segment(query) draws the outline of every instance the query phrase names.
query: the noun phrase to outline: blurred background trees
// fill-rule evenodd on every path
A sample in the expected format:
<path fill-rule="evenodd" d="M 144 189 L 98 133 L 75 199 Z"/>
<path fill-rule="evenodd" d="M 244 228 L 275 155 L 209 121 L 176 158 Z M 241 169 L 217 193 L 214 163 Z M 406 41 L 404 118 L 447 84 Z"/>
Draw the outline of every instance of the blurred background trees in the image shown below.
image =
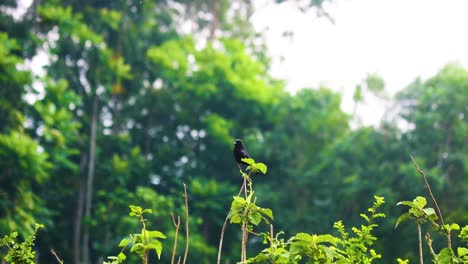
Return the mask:
<path fill-rule="evenodd" d="M 241 181 L 231 151 L 233 138 L 243 138 L 254 158 L 269 165 L 269 174 L 254 178 L 260 201 L 275 212 L 274 228 L 291 234 L 300 231 L 316 233 L 331 232 L 333 222 L 340 219 L 354 225 L 374 194 L 384 196 L 388 202 L 385 209 L 389 218 L 380 231 L 384 261 L 392 263 L 397 256 L 414 257 L 411 229 L 394 231 L 394 218 L 398 213 L 395 202 L 426 194 L 421 180 L 410 163 L 409 155 L 413 154 L 427 172 L 448 219 L 455 219 L 461 224 L 468 224 L 467 133 L 468 72 L 457 64 L 448 65 L 428 81 L 416 80 L 397 95 L 391 108 L 393 115 L 376 127 L 349 128 L 353 117 L 342 111 L 340 95 L 325 87 L 302 90 L 293 95 L 284 90 L 284 83 L 268 75 L 269 61 L 260 35 L 249 24 L 253 1 L 200 0 L 194 1 L 70 1 L 36 0 L 19 16 L 17 1 L 3 1 L 0 8 L 0 235 L 16 230 L 30 234 L 34 222 L 45 224 L 46 228 L 38 237 L 37 247 L 40 264 L 54 261 L 49 249 L 54 248 L 67 263 L 97 263 L 116 252 L 118 242 L 135 224 L 127 216 L 129 204 L 139 204 L 156 212 L 150 223 L 168 235 L 165 246 L 171 248 L 173 234 L 170 213 L 183 214 L 182 183 L 188 183 L 192 221 L 192 238 L 188 263 L 214 263 L 219 233 L 230 203 L 229 197 L 235 194 Z M 239 258 L 239 233 L 228 229 L 224 253 L 232 262 Z M 384 95 L 384 81 L 371 74 L 363 85 L 366 91 Z M 30 60 L 39 55 L 46 56 L 45 74 L 32 74 Z M 324 1 L 310 1 L 304 8 L 315 8 L 319 14 L 326 15 L 321 6 Z M 364 90 L 356 88 L 355 103 L 362 101 Z M 162 263 L 168 263 L 171 254 L 163 252 Z"/>

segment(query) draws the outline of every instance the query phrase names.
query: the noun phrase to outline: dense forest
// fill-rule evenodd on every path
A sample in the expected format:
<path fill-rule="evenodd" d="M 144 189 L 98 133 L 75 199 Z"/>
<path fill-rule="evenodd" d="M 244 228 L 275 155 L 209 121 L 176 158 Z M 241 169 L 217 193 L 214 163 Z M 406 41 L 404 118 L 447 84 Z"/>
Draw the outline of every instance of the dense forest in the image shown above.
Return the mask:
<path fill-rule="evenodd" d="M 221 227 L 243 180 L 232 154 L 233 140 L 241 137 L 254 160 L 268 165 L 268 172 L 250 175 L 255 189 L 256 203 L 274 212 L 273 227 L 287 238 L 299 232 L 314 234 L 336 234 L 333 224 L 340 219 L 348 226 L 360 226 L 363 220 L 360 214 L 372 205 L 375 195 L 386 198 L 379 210 L 387 215 L 385 219 L 377 219 L 375 249 L 382 255 L 381 263 L 396 263 L 396 258 L 406 258 L 416 263 L 418 259 L 418 234 L 414 224 L 402 223 L 395 229 L 397 219 L 405 210 L 397 202 L 423 195 L 434 208 L 421 175 L 416 169 L 409 155 L 414 157 L 425 172 L 447 223 L 468 224 L 467 136 L 468 132 L 468 71 L 458 64 L 448 64 L 427 81 L 416 77 L 393 98 L 385 96 L 385 82 L 374 74 L 355 87 L 354 100 L 356 106 L 369 96 L 382 98 L 388 106 L 384 119 L 375 128 L 351 124 L 360 118 L 341 109 L 341 95 L 328 87 L 305 87 L 293 95 L 285 90 L 284 82 L 269 75 L 270 59 L 261 33 L 255 31 L 248 21 L 253 12 L 253 1 L 203 0 L 102 1 L 92 0 L 33 0 L 31 5 L 25 7 L 25 1 L 8 0 L 0 2 L 0 237 L 17 231 L 23 239 L 34 232 L 34 222 L 45 226 L 38 232 L 34 247 L 38 263 L 56 263 L 51 248 L 67 263 L 99 263 L 120 251 L 119 242 L 127 235 L 138 230 L 139 222 L 129 215 L 129 204 L 152 209 L 147 225 L 165 234 L 160 263 L 170 263 L 175 231 L 171 214 L 185 216 L 184 183 L 190 210 L 190 249 L 186 263 L 216 263 Z M 228 224 L 224 240 L 223 263 L 236 263 L 241 257 L 241 233 L 238 228 Z M 322 8 L 323 1 L 312 0 L 297 8 L 317 10 L 316 15 L 329 15 Z M 252 236 L 248 243 L 250 258 L 263 249 L 262 239 Z M 46 65 L 40 73 L 33 72 L 31 66 L 37 57 L 46 58 Z M 186 236 L 181 223 L 177 255 L 183 255 Z M 434 246 L 441 248 L 445 240 L 434 235 Z M 267 225 L 255 227 L 255 232 L 267 232 Z M 0 248 L 0 258 L 7 254 L 5 248 Z M 432 232 L 428 224 L 423 231 Z"/>

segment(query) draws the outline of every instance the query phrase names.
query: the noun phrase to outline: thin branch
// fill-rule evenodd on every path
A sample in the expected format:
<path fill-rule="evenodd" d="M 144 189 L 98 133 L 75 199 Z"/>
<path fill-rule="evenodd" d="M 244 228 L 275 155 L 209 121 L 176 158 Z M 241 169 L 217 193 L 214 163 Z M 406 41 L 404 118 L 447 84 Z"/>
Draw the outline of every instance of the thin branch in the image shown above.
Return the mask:
<path fill-rule="evenodd" d="M 254 235 L 259 236 L 261 236 L 261 234 L 250 230 L 246 229 L 247 232 Z"/>
<path fill-rule="evenodd" d="M 437 261 L 438 259 L 437 255 L 434 251 L 433 247 L 432 246 L 432 240 L 429 233 L 426 233 L 426 234 L 425 238 L 429 248 L 430 252 L 433 257 L 434 261 Z"/>
<path fill-rule="evenodd" d="M 423 170 L 419 167 L 414 158 L 411 154 L 410 157 L 417 171 L 423 178 L 425 182 L 425 184 L 432 199 L 435 205 L 439 215 L 442 226 L 443 229 L 445 225 L 442 213 L 438 204 L 432 192 L 426 176 Z M 451 241 L 450 230 L 447 230 L 448 247 L 451 248 Z"/>
<path fill-rule="evenodd" d="M 174 264 L 174 262 L 176 251 L 178 238 L 178 234 L 180 225 L 180 216 L 177 216 L 177 221 L 176 223 L 175 218 L 172 212 L 171 214 L 172 220 L 175 227 L 175 234 L 173 250 L 172 254 L 171 263 L 172 264 Z"/>
<path fill-rule="evenodd" d="M 54 249 L 49 250 L 51 251 L 51 252 L 55 257 L 57 261 L 61 264 L 65 263 L 58 257 L 58 256 L 54 250 Z"/>
<path fill-rule="evenodd" d="M 418 235 L 419 246 L 419 250 L 420 264 L 423 264 L 424 263 L 423 258 L 423 253 L 422 242 L 421 227 L 420 223 L 417 223 Z"/>
<path fill-rule="evenodd" d="M 243 223 L 241 227 L 242 234 L 241 247 L 241 262 L 243 262 L 247 260 L 247 246 L 248 236 L 247 223 Z M 243 173 L 244 183 L 243 182 L 245 198 L 247 201 L 248 196 L 247 185 L 247 181 L 249 184 L 249 189 L 251 193 L 252 191 L 252 183 L 250 177 L 252 170 L 250 170 L 248 175 L 246 177 Z"/>
<path fill-rule="evenodd" d="M 242 232 L 241 250 L 241 261 L 242 263 L 246 261 L 246 252 L 247 234 L 247 230 L 246 223 L 243 223 L 241 228 Z"/>
<path fill-rule="evenodd" d="M 273 245 L 274 233 L 273 226 L 274 225 L 270 224 L 270 245 L 271 249 L 273 249 Z"/>
<path fill-rule="evenodd" d="M 186 244 L 184 256 L 183 261 L 182 263 L 185 264 L 187 259 L 189 248 L 189 212 L 188 201 L 188 197 L 186 189 L 186 185 L 185 183 L 183 184 L 184 188 L 184 194 L 186 219 L 186 227 L 185 225 L 186 233 Z"/>
<path fill-rule="evenodd" d="M 223 224 L 221 232 L 219 245 L 218 250 L 217 264 L 220 264 L 221 262 L 221 255 L 223 243 L 224 236 L 226 225 L 227 227 L 227 222 L 229 218 L 229 213 L 231 212 L 228 212 L 228 213 Z M 239 197 L 244 189 L 245 183 L 245 180 L 239 191 L 237 195 Z"/>

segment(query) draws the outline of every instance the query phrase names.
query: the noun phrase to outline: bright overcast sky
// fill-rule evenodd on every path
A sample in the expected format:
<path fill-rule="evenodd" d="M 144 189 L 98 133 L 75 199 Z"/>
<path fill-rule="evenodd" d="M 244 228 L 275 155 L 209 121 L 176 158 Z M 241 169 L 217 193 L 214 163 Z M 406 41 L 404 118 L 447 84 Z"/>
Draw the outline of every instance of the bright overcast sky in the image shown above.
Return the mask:
<path fill-rule="evenodd" d="M 273 76 L 286 80 L 288 90 L 293 92 L 304 87 L 317 87 L 322 84 L 344 94 L 344 110 L 351 111 L 351 98 L 355 85 L 362 81 L 368 73 L 377 73 L 385 80 L 388 91 L 394 93 L 403 88 L 417 77 L 427 78 L 433 75 L 448 62 L 458 62 L 468 67 L 468 0 L 336 0 L 326 5 L 326 9 L 334 20 L 334 25 L 326 18 L 316 18 L 313 10 L 304 14 L 287 3 L 265 5 L 259 0 L 257 4 L 258 10 L 251 19 L 258 30 L 269 28 L 266 34 L 270 55 L 274 58 L 271 72 Z M 376 123 L 383 113 L 378 111 L 369 117 L 363 117 L 366 124 Z M 362 109 L 361 115 L 369 114 L 379 107 L 368 101 L 367 108 Z M 281 37 L 284 30 L 292 30 L 295 36 L 291 39 Z M 283 61 L 278 60 L 280 56 L 284 57 Z"/>

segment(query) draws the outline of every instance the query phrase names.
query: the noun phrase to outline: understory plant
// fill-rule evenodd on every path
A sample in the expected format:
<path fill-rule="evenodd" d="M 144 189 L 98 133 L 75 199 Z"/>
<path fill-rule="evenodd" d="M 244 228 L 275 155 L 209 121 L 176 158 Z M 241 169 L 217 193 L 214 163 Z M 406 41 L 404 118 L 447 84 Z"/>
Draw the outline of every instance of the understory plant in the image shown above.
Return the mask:
<path fill-rule="evenodd" d="M 424 264 L 422 229 L 423 224 L 429 224 L 436 233 L 445 237 L 447 241 L 447 246 L 437 251 L 433 246 L 433 240 L 429 232 L 426 233 L 425 238 L 427 246 L 432 258 L 432 262 L 436 264 L 455 264 L 468 263 L 468 247 L 457 247 L 456 252 L 454 250 L 452 246 L 452 232 L 456 232 L 460 231 L 459 238 L 468 244 L 468 224 L 462 228 L 456 223 L 446 224 L 441 210 L 427 180 L 427 178 L 424 172 L 418 165 L 412 156 L 410 156 L 417 171 L 423 178 L 427 189 L 437 210 L 426 207 L 427 201 L 425 197 L 419 196 L 411 201 L 401 201 L 396 204 L 406 206 L 408 210 L 398 217 L 395 228 L 400 224 L 407 221 L 413 221 L 416 225 L 418 233 L 419 259 L 420 264 Z M 403 264 L 408 262 L 399 262 Z"/>
<path fill-rule="evenodd" d="M 44 228 L 44 226 L 36 223 L 34 226 L 34 233 L 28 237 L 21 243 L 17 241 L 18 232 L 12 232 L 11 234 L 7 235 L 0 239 L 0 247 L 6 247 L 8 251 L 6 255 L 2 258 L 6 261 L 13 264 L 34 264 L 36 255 L 34 249 L 33 251 L 34 242 L 36 238 L 37 233 L 40 228 Z"/>
<path fill-rule="evenodd" d="M 264 239 L 263 242 L 269 246 L 263 250 L 257 255 L 249 259 L 245 262 L 250 264 L 257 263 L 287 264 L 304 263 L 370 263 L 382 257 L 372 247 L 377 238 L 371 233 L 378 225 L 373 221 L 377 218 L 382 218 L 386 216 L 382 213 L 378 213 L 377 209 L 384 204 L 384 197 L 375 196 L 375 201 L 372 207 L 368 209 L 368 214 L 360 214 L 366 223 L 359 228 L 355 227 L 351 228 L 352 233 L 349 233 L 342 221 L 338 221 L 333 226 L 341 236 L 334 236 L 330 234 L 319 234 L 298 233 L 286 241 L 279 237 L 282 233 L 273 234 L 273 228 L 270 229 L 270 234 L 263 234 Z"/>

